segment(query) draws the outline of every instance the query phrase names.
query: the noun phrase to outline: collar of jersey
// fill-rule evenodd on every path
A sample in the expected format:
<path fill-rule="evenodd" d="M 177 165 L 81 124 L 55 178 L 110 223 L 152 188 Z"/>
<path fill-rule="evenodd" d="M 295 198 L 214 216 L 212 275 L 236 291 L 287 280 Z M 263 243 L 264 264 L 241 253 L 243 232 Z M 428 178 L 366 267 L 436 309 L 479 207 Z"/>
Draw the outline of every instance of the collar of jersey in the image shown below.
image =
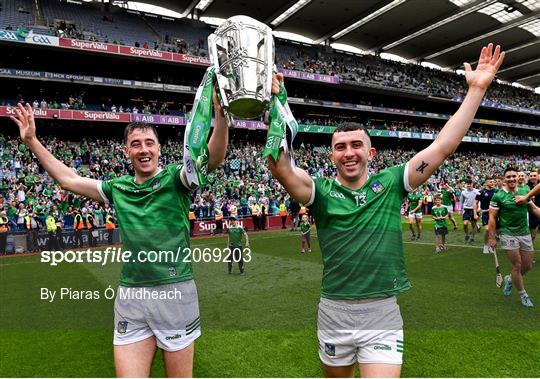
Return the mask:
<path fill-rule="evenodd" d="M 133 177 L 133 182 L 135 185 L 142 186 L 146 184 L 160 174 L 163 170 L 163 168 L 162 167 L 158 167 L 158 169 L 156 173 L 151 177 L 146 180 L 142 183 L 140 183 L 140 184 L 136 182 L 135 177 Z"/>
<path fill-rule="evenodd" d="M 364 187 L 369 180 L 370 179 L 370 175 L 368 171 L 368 173 L 367 178 L 365 182 L 360 188 L 356 189 L 352 189 L 346 186 L 339 181 L 337 177 L 334 178 L 337 184 L 351 191 L 358 191 Z"/>

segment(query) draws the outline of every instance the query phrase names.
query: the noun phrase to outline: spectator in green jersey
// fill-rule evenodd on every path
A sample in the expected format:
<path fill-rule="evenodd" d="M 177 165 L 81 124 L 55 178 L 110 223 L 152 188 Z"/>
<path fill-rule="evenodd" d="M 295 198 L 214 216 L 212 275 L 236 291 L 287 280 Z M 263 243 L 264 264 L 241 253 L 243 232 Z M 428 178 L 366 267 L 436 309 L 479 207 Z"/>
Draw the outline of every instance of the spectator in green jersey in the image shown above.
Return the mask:
<path fill-rule="evenodd" d="M 436 195 L 434 201 L 435 199 L 435 206 L 431 210 L 431 214 L 435 223 L 434 227 L 435 233 L 435 244 L 436 250 L 434 251 L 438 254 L 447 251 L 446 240 L 446 235 L 448 234 L 447 221 L 449 215 L 448 211 L 446 207 L 442 206 L 442 198 L 440 195 Z"/>

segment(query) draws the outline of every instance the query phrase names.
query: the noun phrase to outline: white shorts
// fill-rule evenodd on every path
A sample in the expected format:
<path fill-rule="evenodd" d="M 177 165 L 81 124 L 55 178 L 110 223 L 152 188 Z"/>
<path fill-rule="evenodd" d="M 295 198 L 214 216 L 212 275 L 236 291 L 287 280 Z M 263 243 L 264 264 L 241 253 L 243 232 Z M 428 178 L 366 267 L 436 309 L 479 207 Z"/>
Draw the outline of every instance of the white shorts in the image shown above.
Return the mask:
<path fill-rule="evenodd" d="M 501 246 L 504 250 L 518 250 L 525 252 L 533 252 L 534 250 L 532 239 L 530 234 L 522 236 L 518 236 L 504 235 L 499 235 L 499 239 Z"/>
<path fill-rule="evenodd" d="M 422 212 L 412 213 L 414 212 L 409 212 L 408 214 L 408 218 L 413 219 L 422 219 L 422 214 L 423 216 Z"/>
<path fill-rule="evenodd" d="M 156 336 L 157 346 L 166 351 L 172 352 L 186 348 L 201 335 L 199 310 L 197 290 L 193 280 L 151 287 L 119 287 L 114 306 L 115 320 L 114 340 L 113 345 L 125 345 L 135 343 L 146 339 L 152 336 Z M 157 294 L 153 299 L 152 293 Z"/>
<path fill-rule="evenodd" d="M 449 214 L 453 214 L 454 212 L 454 206 L 452 205 L 444 205 L 447 209 Z"/>
<path fill-rule="evenodd" d="M 403 360 L 404 341 L 403 332 L 403 322 L 395 296 L 386 299 L 360 304 L 352 304 L 340 301 L 321 298 L 318 313 L 318 332 L 319 356 L 324 365 L 337 367 L 348 366 L 358 363 L 376 363 L 401 365 Z"/>

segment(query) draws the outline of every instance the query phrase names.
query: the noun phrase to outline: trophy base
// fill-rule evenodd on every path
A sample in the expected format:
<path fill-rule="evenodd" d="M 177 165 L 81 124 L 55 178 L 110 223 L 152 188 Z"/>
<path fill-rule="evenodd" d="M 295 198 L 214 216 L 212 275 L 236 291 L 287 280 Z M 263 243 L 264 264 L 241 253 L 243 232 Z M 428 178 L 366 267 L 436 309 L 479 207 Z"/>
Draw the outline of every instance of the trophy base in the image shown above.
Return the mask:
<path fill-rule="evenodd" d="M 266 108 L 265 104 L 258 100 L 245 98 L 235 100 L 229 103 L 228 111 L 236 117 L 240 119 L 252 119 L 260 117 L 264 112 Z"/>

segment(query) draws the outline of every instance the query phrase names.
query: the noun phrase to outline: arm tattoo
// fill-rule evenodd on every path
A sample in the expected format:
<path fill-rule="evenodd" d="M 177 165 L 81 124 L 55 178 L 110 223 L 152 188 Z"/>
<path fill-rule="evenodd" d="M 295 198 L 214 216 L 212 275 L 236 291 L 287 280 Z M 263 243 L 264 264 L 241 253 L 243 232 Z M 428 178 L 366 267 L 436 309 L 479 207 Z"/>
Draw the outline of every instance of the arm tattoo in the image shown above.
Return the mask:
<path fill-rule="evenodd" d="M 423 159 L 421 164 L 417 169 L 416 167 L 416 171 L 421 173 L 422 175 L 424 172 L 425 168 L 427 168 L 429 164 L 424 162 Z"/>

